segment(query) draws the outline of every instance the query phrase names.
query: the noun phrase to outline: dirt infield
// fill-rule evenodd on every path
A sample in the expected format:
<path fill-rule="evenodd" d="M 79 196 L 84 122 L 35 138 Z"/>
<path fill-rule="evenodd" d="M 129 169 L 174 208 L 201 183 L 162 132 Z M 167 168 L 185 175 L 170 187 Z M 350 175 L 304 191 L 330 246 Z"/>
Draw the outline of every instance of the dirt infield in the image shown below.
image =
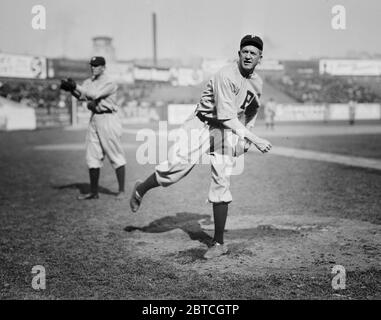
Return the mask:
<path fill-rule="evenodd" d="M 136 248 L 136 254 L 148 258 L 155 256 L 161 260 L 172 260 L 177 267 L 181 266 L 202 274 L 215 270 L 248 276 L 263 276 L 272 272 L 281 272 L 286 274 L 297 269 L 307 271 L 311 273 L 329 273 L 331 267 L 337 264 L 345 266 L 348 271 L 355 271 L 379 267 L 380 243 L 380 229 L 377 225 L 345 219 L 337 219 L 322 217 L 309 217 L 286 215 L 267 217 L 260 217 L 251 215 L 239 216 L 230 216 L 226 229 L 226 239 L 229 250 L 228 254 L 213 261 L 205 261 L 202 257 L 206 249 L 206 244 L 212 235 L 213 225 L 206 219 L 201 220 L 201 226 L 196 219 L 198 215 L 184 212 L 172 216 L 159 219 L 139 228 L 128 226 L 125 230 L 131 233 L 126 241 L 128 245 Z"/>
<path fill-rule="evenodd" d="M 101 174 L 101 192 L 99 201 L 79 202 L 74 198 L 89 188 L 82 146 L 85 131 L 48 130 L 44 131 L 0 133 L 0 168 L 2 172 L 0 186 L 0 299 L 273 299 L 381 299 L 381 267 L 380 261 L 381 226 L 381 176 L 380 171 L 315 160 L 273 155 L 248 154 L 245 160 L 245 174 L 232 178 L 232 191 L 234 200 L 230 207 L 226 230 L 227 255 L 211 261 L 202 258 L 213 233 L 210 205 L 205 203 L 209 184 L 210 167 L 200 165 L 185 179 L 167 189 L 161 188 L 148 193 L 138 214 L 131 214 L 128 209 L 128 199 L 115 201 L 116 182 L 113 170 L 107 162 Z M 338 144 L 343 154 L 361 155 L 360 145 L 366 144 L 367 158 L 379 159 L 379 144 L 381 136 L 366 129 L 363 134 L 324 137 L 311 135 L 300 136 L 272 136 L 274 145 L 333 153 Z M 123 136 L 127 159 L 127 189 L 129 193 L 135 180 L 144 177 L 152 171 L 153 165 L 140 165 L 136 163 L 134 150 L 138 145 L 132 132 Z M 36 264 L 46 267 L 46 290 L 36 291 L 31 287 L 32 276 L 31 270 Z M 332 287 L 332 267 L 340 264 L 346 269 L 346 289 L 336 291 Z"/>

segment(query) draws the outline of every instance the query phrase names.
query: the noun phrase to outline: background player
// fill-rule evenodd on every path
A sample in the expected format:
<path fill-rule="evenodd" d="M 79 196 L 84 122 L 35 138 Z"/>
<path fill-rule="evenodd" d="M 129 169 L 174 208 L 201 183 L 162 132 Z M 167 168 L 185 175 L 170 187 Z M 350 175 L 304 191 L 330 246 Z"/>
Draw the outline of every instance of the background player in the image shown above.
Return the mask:
<path fill-rule="evenodd" d="M 230 191 L 230 177 L 233 164 L 233 157 L 245 152 L 252 142 L 263 154 L 271 149 L 271 143 L 254 135 L 248 128 L 253 127 L 259 106 L 259 100 L 262 90 L 262 79 L 253 71 L 262 58 L 263 42 L 258 36 L 247 35 L 241 39 L 238 55 L 239 60 L 223 68 L 208 82 L 195 111 L 185 122 L 182 127 L 189 137 L 188 141 L 177 141 L 170 150 L 168 160 L 157 165 L 154 173 L 143 182 L 137 181 L 130 199 L 131 211 L 136 212 L 139 208 L 143 197 L 148 190 L 158 186 L 166 187 L 178 181 L 189 173 L 203 153 L 209 152 L 212 169 L 212 176 L 208 200 L 213 204 L 214 224 L 214 241 L 206 253 L 205 258 L 212 258 L 227 253 L 227 249 L 224 244 L 223 236 L 228 210 L 228 204 L 233 200 Z M 237 151 L 237 147 L 225 143 L 228 134 L 234 132 L 241 140 L 238 146 L 245 145 L 241 152 Z"/>
<path fill-rule="evenodd" d="M 265 103 L 264 108 L 265 122 L 266 128 L 274 129 L 274 120 L 276 113 L 276 104 L 273 98 L 271 96 L 270 99 Z"/>
<path fill-rule="evenodd" d="M 62 89 L 70 92 L 79 100 L 88 102 L 88 109 L 92 111 L 86 138 L 86 159 L 89 171 L 91 190 L 89 194 L 82 195 L 77 198 L 83 200 L 98 199 L 98 185 L 100 169 L 103 165 L 104 156 L 107 156 L 115 170 L 119 186 L 118 199 L 124 198 L 125 170 L 126 163 L 121 143 L 122 127 L 120 120 L 117 114 L 118 110 L 116 99 L 117 85 L 105 74 L 106 62 L 103 57 L 97 56 L 90 59 L 92 77 L 84 81 L 83 85 L 77 85 L 72 79 L 62 80 L 61 85 Z"/>
<path fill-rule="evenodd" d="M 348 104 L 349 112 L 349 123 L 350 125 L 354 125 L 355 124 L 356 110 L 356 101 L 354 99 L 353 94 Z"/>

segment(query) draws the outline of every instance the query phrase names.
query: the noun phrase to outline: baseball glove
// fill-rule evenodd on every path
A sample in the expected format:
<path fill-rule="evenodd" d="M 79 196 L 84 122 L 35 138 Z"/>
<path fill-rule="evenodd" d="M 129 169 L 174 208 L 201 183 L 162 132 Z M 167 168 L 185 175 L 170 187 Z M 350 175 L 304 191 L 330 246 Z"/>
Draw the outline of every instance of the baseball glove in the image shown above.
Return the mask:
<path fill-rule="evenodd" d="M 73 79 L 69 78 L 67 79 L 65 79 L 61 80 L 61 83 L 60 88 L 65 91 L 72 92 L 76 89 L 76 83 Z"/>

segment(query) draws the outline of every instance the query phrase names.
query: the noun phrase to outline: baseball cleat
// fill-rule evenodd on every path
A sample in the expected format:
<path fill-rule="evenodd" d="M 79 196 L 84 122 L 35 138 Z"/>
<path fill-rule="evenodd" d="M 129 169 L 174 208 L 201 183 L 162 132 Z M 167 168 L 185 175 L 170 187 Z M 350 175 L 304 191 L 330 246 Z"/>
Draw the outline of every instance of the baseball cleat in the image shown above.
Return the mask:
<path fill-rule="evenodd" d="M 99 199 L 99 195 L 98 194 L 91 193 L 87 194 L 81 195 L 76 198 L 79 200 L 88 200 Z"/>
<path fill-rule="evenodd" d="M 142 181 L 138 180 L 139 181 L 136 181 L 130 200 L 130 207 L 132 212 L 137 212 L 139 208 L 142 201 L 142 198 L 137 191 L 137 188 Z"/>
<path fill-rule="evenodd" d="M 227 254 L 228 250 L 228 248 L 223 244 L 217 243 L 219 242 L 214 242 L 214 243 L 207 251 L 204 256 L 205 259 L 210 259 L 214 258 Z"/>

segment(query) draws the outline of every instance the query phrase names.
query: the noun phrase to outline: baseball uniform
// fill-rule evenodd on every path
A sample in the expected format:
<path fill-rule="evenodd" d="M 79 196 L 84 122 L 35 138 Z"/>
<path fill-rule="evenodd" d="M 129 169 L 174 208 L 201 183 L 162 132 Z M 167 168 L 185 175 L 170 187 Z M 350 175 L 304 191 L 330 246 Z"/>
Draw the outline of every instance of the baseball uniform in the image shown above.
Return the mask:
<path fill-rule="evenodd" d="M 116 98 L 117 86 L 110 78 L 107 74 L 104 73 L 99 76 L 90 78 L 84 81 L 80 98 L 79 99 L 83 101 L 96 101 L 99 112 L 92 112 L 86 138 L 86 161 L 89 168 L 102 168 L 104 157 L 108 157 L 114 169 L 126 164 L 124 153 L 121 143 L 122 125 L 118 113 L 118 107 L 116 103 Z"/>
<path fill-rule="evenodd" d="M 206 153 L 210 155 L 211 171 L 211 182 L 208 199 L 211 203 L 232 202 L 232 196 L 230 192 L 230 178 L 235 157 L 242 153 L 242 141 L 238 144 L 231 141 L 232 131 L 222 126 L 222 121 L 237 118 L 247 127 L 253 126 L 259 106 L 258 100 L 262 92 L 262 80 L 254 71 L 247 79 L 240 74 L 238 63 L 234 62 L 224 67 L 211 78 L 201 96 L 200 101 L 195 111 L 185 122 L 181 128 L 184 132 L 183 139 L 179 139 L 170 149 L 168 159 L 156 166 L 155 171 L 157 182 L 162 186 L 168 186 L 176 182 L 188 174 L 199 160 L 202 155 Z M 237 147 L 241 147 L 241 151 L 237 153 Z"/>

